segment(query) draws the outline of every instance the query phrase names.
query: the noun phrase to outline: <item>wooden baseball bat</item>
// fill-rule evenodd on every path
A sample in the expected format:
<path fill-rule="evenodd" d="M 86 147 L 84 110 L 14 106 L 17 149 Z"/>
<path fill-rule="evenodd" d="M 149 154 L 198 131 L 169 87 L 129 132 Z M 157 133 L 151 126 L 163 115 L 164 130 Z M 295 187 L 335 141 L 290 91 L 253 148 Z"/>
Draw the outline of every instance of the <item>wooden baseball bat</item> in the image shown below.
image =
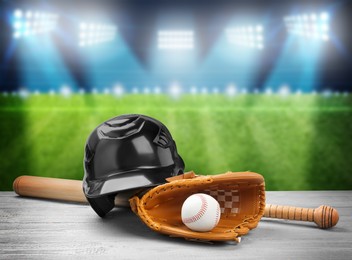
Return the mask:
<path fill-rule="evenodd" d="M 82 181 L 65 179 L 44 177 L 32 176 L 28 176 L 24 175 L 16 178 L 13 183 L 13 190 L 19 195 L 29 197 L 43 198 L 48 199 L 68 201 L 71 202 L 88 203 L 84 195 L 82 185 Z"/>
<path fill-rule="evenodd" d="M 82 185 L 82 181 L 55 178 L 32 176 L 18 176 L 13 183 L 13 189 L 18 195 L 23 196 L 50 199 L 82 203 L 88 203 L 83 192 Z M 337 210 L 329 206 L 321 206 L 315 209 L 295 207 L 275 205 L 267 204 L 265 210 L 264 217 L 290 220 L 294 220 L 315 222 L 319 228 L 325 229 L 330 228 L 336 225 L 339 219 L 339 216 Z M 128 206 L 128 197 L 127 193 L 125 196 L 115 198 L 115 206 Z"/>
<path fill-rule="evenodd" d="M 274 205 L 270 204 L 266 204 L 264 215 L 264 217 L 281 219 L 290 220 L 305 221 L 314 222 L 319 228 L 326 229 L 330 228 L 336 225 L 339 219 L 339 215 L 336 209 L 329 206 L 323 205 L 315 209 L 309 208 L 305 208 L 288 206 Z"/>

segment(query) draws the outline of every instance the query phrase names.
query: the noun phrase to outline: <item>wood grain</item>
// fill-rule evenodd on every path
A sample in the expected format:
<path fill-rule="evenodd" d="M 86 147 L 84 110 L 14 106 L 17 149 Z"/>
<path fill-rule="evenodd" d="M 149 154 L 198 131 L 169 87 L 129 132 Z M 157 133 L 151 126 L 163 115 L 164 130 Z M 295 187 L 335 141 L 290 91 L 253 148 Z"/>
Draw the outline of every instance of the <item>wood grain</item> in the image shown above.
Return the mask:
<path fill-rule="evenodd" d="M 28 176 L 24 175 L 16 178 L 13 184 L 13 189 L 18 195 L 24 196 L 42 198 L 73 202 L 88 203 L 84 195 L 82 187 L 82 181 L 65 179 L 44 177 L 34 176 Z"/>

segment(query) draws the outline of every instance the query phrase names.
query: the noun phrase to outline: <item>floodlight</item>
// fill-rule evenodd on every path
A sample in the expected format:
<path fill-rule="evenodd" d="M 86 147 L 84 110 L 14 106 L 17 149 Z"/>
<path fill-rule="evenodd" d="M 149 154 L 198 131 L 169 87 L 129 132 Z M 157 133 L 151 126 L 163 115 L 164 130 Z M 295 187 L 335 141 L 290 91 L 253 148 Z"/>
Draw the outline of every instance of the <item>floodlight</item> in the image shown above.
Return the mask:
<path fill-rule="evenodd" d="M 329 98 L 330 97 L 332 93 L 331 94 L 331 90 L 327 89 L 323 91 L 322 94 L 324 97 Z"/>
<path fill-rule="evenodd" d="M 290 87 L 288 85 L 284 85 L 280 87 L 278 91 L 278 93 L 281 97 L 285 97 L 289 95 L 290 93 Z"/>
<path fill-rule="evenodd" d="M 91 23 L 81 22 L 79 25 L 79 30 L 78 35 L 79 41 L 78 45 L 82 47 L 94 45 L 105 42 L 111 41 L 115 39 L 117 30 L 116 26 L 111 25 L 107 24 L 97 23 Z"/>
<path fill-rule="evenodd" d="M 27 89 L 23 88 L 21 88 L 18 92 L 19 97 L 24 99 L 28 97 L 30 94 Z"/>
<path fill-rule="evenodd" d="M 314 39 L 319 39 L 325 41 L 329 40 L 329 34 L 328 36 L 329 28 L 329 18 L 328 13 L 324 12 L 319 15 L 313 13 L 309 15 L 306 14 L 286 17 L 285 16 L 284 20 L 288 33 L 296 35 L 303 37 Z"/>
<path fill-rule="evenodd" d="M 124 89 L 122 85 L 118 84 L 114 86 L 112 91 L 115 96 L 119 97 L 123 96 L 124 92 Z"/>
<path fill-rule="evenodd" d="M 219 89 L 216 87 L 212 89 L 212 93 L 214 94 L 218 94 L 219 93 Z"/>
<path fill-rule="evenodd" d="M 91 91 L 92 94 L 98 94 L 98 90 L 95 88 L 94 87 Z"/>
<path fill-rule="evenodd" d="M 170 95 L 174 98 L 178 98 L 180 97 L 182 93 L 182 90 L 181 85 L 180 87 L 177 83 L 173 83 L 170 88 L 169 91 Z"/>
<path fill-rule="evenodd" d="M 22 10 L 14 10 L 13 17 L 13 26 L 14 32 L 13 34 L 14 38 L 19 38 L 23 36 L 27 36 L 40 34 L 47 33 L 51 31 L 55 28 L 59 16 L 55 14 L 43 13 L 28 11 L 23 14 Z"/>
<path fill-rule="evenodd" d="M 267 95 L 271 95 L 273 92 L 271 88 L 269 86 L 267 89 L 266 87 L 265 94 Z"/>
<path fill-rule="evenodd" d="M 135 86 L 132 90 L 133 95 L 134 94 L 138 94 L 139 92 L 138 88 L 136 87 Z"/>
<path fill-rule="evenodd" d="M 225 31 L 227 39 L 230 44 L 241 46 L 245 46 L 251 48 L 263 49 L 264 47 L 264 42 L 263 44 L 264 39 L 263 34 L 263 26 L 261 25 L 255 25 L 257 26 L 235 27 L 231 28 L 227 28 Z"/>
<path fill-rule="evenodd" d="M 55 28 L 58 19 L 58 15 L 52 14 L 43 14 L 46 16 L 40 16 L 40 13 L 37 12 L 27 11 L 24 16 L 22 10 L 15 10 L 13 16 L 13 21 L 14 35 L 13 33 L 14 38 L 19 38 L 23 36 L 37 35 L 38 34 L 47 33 L 51 31 Z"/>
<path fill-rule="evenodd" d="M 242 88 L 241 93 L 245 95 L 246 93 L 247 95 L 248 91 L 246 88 Z"/>
<path fill-rule="evenodd" d="M 70 87 L 69 86 L 63 85 L 60 90 L 61 95 L 65 97 L 70 97 L 72 93 L 72 91 Z"/>
<path fill-rule="evenodd" d="M 235 85 L 232 84 L 230 85 L 226 88 L 226 92 L 227 96 L 232 97 L 236 95 L 237 93 L 237 89 Z"/>
<path fill-rule="evenodd" d="M 107 88 L 105 88 L 103 92 L 105 95 L 110 94 L 110 90 Z"/>
<path fill-rule="evenodd" d="M 197 94 L 198 91 L 196 87 L 193 86 L 192 88 L 191 86 L 190 93 L 194 95 Z"/>
<path fill-rule="evenodd" d="M 32 93 L 37 96 L 38 95 L 40 95 L 40 91 L 37 89 Z"/>
<path fill-rule="evenodd" d="M 298 96 L 302 95 L 302 90 L 298 89 L 298 91 L 297 89 L 295 94 Z"/>
<path fill-rule="evenodd" d="M 168 31 L 160 30 L 162 31 L 158 31 L 158 49 L 167 50 L 190 50 L 194 48 L 194 38 L 193 31 L 180 31 L 176 30 L 172 31 Z"/>
<path fill-rule="evenodd" d="M 81 88 L 82 89 L 79 89 L 78 93 L 81 95 L 85 94 L 85 90 Z"/>
<path fill-rule="evenodd" d="M 324 12 L 320 14 L 320 19 L 324 21 L 326 21 L 330 18 L 329 17 L 328 13 Z"/>
<path fill-rule="evenodd" d="M 26 18 L 31 18 L 32 16 L 32 12 L 31 11 L 27 11 L 26 14 Z"/>
<path fill-rule="evenodd" d="M 208 94 L 208 89 L 205 87 L 204 86 L 201 90 L 201 94 Z"/>
<path fill-rule="evenodd" d="M 18 9 L 14 11 L 14 14 L 15 18 L 21 18 L 23 15 L 22 11 Z"/>
<path fill-rule="evenodd" d="M 156 86 L 154 89 L 154 93 L 156 94 L 160 94 L 161 92 L 161 91 L 160 87 Z"/>
<path fill-rule="evenodd" d="M 143 90 L 143 93 L 146 94 L 150 94 L 150 89 L 147 87 L 146 86 Z"/>

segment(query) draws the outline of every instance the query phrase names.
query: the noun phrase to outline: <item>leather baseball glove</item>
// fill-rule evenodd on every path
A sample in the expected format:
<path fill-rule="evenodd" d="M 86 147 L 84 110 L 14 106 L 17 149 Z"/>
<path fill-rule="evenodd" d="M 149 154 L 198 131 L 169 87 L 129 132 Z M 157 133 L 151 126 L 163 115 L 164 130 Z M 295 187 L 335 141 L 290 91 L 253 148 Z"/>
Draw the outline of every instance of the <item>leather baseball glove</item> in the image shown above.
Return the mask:
<path fill-rule="evenodd" d="M 130 204 L 132 209 L 148 227 L 155 231 L 175 237 L 181 237 L 192 240 L 209 241 L 227 241 L 234 240 L 240 243 L 240 237 L 246 234 L 252 229 L 256 227 L 261 218 L 264 213 L 265 207 L 265 188 L 264 179 L 261 175 L 251 172 L 230 172 L 222 174 L 207 176 L 197 176 L 192 172 L 169 178 L 168 183 L 154 187 L 141 196 L 135 196 L 130 199 Z M 181 219 L 181 208 L 185 200 L 191 195 L 196 193 L 204 193 L 210 195 L 219 202 L 221 210 L 221 215 L 218 225 L 210 231 L 206 232 L 198 232 L 188 229 L 183 223 Z"/>

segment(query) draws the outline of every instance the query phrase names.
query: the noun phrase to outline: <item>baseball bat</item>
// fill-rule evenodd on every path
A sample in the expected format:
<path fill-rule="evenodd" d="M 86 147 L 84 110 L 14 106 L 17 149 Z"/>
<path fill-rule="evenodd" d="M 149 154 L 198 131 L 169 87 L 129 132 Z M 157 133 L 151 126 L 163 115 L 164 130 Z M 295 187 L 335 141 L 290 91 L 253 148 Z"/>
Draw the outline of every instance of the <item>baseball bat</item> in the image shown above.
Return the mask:
<path fill-rule="evenodd" d="M 290 220 L 314 222 L 319 228 L 326 229 L 330 228 L 336 225 L 339 219 L 339 215 L 337 210 L 329 206 L 323 205 L 319 207 L 314 209 L 310 208 L 305 208 L 288 206 L 274 205 L 270 204 L 266 204 L 264 215 L 263 217 Z"/>
<path fill-rule="evenodd" d="M 88 203 L 82 189 L 82 181 L 55 178 L 32 176 L 18 176 L 13 183 L 13 188 L 16 193 L 21 196 L 34 197 L 39 198 L 59 200 L 82 203 Z M 330 228 L 336 225 L 339 219 L 339 216 L 337 210 L 329 206 L 321 206 L 315 209 L 267 204 L 265 210 L 263 217 L 292 220 L 315 222 L 319 228 L 325 229 Z M 124 197 L 115 197 L 115 206 L 128 206 L 128 199 L 127 194 Z"/>
<path fill-rule="evenodd" d="M 43 198 L 46 199 L 61 200 L 71 202 L 88 203 L 82 189 L 82 181 L 65 179 L 44 177 L 32 176 L 28 176 L 24 175 L 16 178 L 13 183 L 13 190 L 19 195 L 29 197 Z"/>

